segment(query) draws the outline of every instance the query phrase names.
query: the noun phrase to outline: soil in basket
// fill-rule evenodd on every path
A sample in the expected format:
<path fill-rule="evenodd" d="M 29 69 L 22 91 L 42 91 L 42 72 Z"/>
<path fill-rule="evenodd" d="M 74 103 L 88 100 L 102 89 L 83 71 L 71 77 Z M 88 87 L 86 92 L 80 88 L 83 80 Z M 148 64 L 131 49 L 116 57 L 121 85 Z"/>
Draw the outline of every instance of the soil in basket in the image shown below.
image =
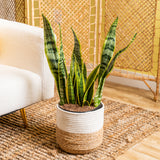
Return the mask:
<path fill-rule="evenodd" d="M 95 110 L 95 107 L 93 106 L 84 106 L 82 107 L 76 104 L 65 104 L 62 106 L 60 106 L 62 109 L 73 112 L 85 112 L 93 110 Z"/>

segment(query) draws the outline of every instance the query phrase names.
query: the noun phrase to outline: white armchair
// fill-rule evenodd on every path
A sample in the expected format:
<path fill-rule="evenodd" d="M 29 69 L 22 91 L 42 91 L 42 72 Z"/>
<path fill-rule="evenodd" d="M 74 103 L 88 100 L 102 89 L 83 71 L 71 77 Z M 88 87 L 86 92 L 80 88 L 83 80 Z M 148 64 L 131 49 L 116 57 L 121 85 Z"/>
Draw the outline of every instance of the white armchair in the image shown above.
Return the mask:
<path fill-rule="evenodd" d="M 25 111 L 23 108 L 27 106 L 42 100 L 48 99 L 54 96 L 54 80 L 49 69 L 45 55 L 44 50 L 43 33 L 43 29 L 15 22 L 0 19 L 0 116 L 4 115 L 17 110 L 21 109 L 21 114 L 26 126 Z"/>

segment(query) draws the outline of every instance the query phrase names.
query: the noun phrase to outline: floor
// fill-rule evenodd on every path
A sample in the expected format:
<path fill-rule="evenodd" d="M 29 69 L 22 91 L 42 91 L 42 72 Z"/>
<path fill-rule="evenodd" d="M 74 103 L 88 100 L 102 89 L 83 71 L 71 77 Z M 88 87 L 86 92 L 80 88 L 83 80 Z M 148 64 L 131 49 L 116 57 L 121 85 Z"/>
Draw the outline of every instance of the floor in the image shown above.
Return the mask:
<path fill-rule="evenodd" d="M 133 104 L 149 110 L 155 111 L 159 111 L 160 113 L 160 97 L 159 95 L 159 100 L 158 102 L 154 102 L 153 99 L 153 94 L 149 91 L 144 90 L 126 86 L 121 85 L 117 84 L 109 83 L 107 82 L 105 85 L 103 95 L 108 97 L 114 99 L 127 103 Z M 133 147 L 127 151 L 122 155 L 116 158 L 118 159 L 115 160 L 160 160 L 160 132 L 156 132 L 142 141 L 138 144 L 137 144 Z"/>

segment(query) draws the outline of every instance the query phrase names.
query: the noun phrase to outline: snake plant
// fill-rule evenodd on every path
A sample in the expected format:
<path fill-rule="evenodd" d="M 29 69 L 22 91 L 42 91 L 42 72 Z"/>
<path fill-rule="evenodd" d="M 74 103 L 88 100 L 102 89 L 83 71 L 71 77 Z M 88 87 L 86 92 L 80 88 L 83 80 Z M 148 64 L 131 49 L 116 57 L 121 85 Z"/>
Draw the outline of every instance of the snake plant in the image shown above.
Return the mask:
<path fill-rule="evenodd" d="M 109 75 L 113 68 L 115 62 L 118 56 L 128 48 L 134 40 L 136 36 L 136 33 L 130 42 L 126 47 L 114 54 L 114 52 L 116 41 L 116 30 L 118 22 L 118 16 L 115 20 L 111 26 L 105 40 L 102 50 L 101 59 L 101 63 L 95 67 L 87 78 L 87 73 L 86 66 L 82 59 L 80 44 L 76 34 L 72 28 L 71 29 L 73 33 L 74 39 L 74 47 L 71 59 L 70 71 L 69 74 L 66 68 L 64 53 L 63 50 L 62 36 L 60 23 L 59 25 L 60 33 L 60 47 L 59 51 L 56 44 L 55 35 L 53 32 L 51 25 L 47 19 L 44 15 L 42 15 L 43 19 L 44 29 L 44 40 L 45 52 L 50 69 L 54 77 L 58 91 L 59 96 L 61 105 L 66 104 L 77 104 L 81 106 L 89 105 L 94 104 L 95 108 L 101 103 L 103 86 L 104 86 L 105 78 Z M 94 96 L 94 84 L 98 78 L 98 87 Z"/>

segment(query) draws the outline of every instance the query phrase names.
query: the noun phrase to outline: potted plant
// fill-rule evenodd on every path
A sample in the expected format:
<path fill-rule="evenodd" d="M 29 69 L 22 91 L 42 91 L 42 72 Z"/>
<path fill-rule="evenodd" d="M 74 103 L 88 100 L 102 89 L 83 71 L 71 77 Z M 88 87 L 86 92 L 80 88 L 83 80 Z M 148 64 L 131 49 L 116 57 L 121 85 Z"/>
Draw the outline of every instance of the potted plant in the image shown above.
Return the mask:
<path fill-rule="evenodd" d="M 136 37 L 136 33 L 130 42 L 126 47 L 119 51 L 113 56 L 116 40 L 116 29 L 118 22 L 118 16 L 115 20 L 111 26 L 105 40 L 102 51 L 101 59 L 101 63 L 95 67 L 87 78 L 87 71 L 86 66 L 81 57 L 80 43 L 73 29 L 72 30 L 74 38 L 74 46 L 73 53 L 71 59 L 70 72 L 67 71 L 65 61 L 63 50 L 63 45 L 62 41 L 61 28 L 59 24 L 60 32 L 60 47 L 59 52 L 56 45 L 55 35 L 49 22 L 43 14 L 44 32 L 45 52 L 52 75 L 53 74 L 57 88 L 60 100 L 59 104 L 57 104 L 56 125 L 56 140 L 58 144 L 64 151 L 75 154 L 82 154 L 90 152 L 102 144 L 103 136 L 104 107 L 101 101 L 102 97 L 102 92 L 105 79 L 109 74 L 113 68 L 115 61 L 119 55 L 129 47 Z M 96 80 L 98 80 L 98 87 L 94 97 L 94 85 Z"/>

